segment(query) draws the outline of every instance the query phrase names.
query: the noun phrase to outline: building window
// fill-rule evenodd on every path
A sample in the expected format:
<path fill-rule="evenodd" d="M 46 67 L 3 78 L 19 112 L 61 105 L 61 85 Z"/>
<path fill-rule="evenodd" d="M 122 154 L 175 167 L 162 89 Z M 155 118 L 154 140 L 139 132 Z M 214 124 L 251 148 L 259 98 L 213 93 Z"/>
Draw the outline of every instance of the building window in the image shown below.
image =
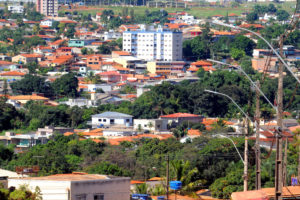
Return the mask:
<path fill-rule="evenodd" d="M 102 122 L 102 119 L 98 119 L 99 122 Z M 94 87 L 94 89 L 95 89 L 95 88 Z"/>
<path fill-rule="evenodd" d="M 86 200 L 87 198 L 86 199 L 87 195 L 85 194 L 78 194 L 80 195 L 76 195 L 75 198 L 77 200 Z"/>
<path fill-rule="evenodd" d="M 130 119 L 126 119 L 126 122 L 130 122 Z"/>
<path fill-rule="evenodd" d="M 94 200 L 104 200 L 104 194 L 94 194 Z"/>
<path fill-rule="evenodd" d="M 106 122 L 106 119 L 103 119 L 103 122 Z"/>
<path fill-rule="evenodd" d="M 114 124 L 115 122 L 115 120 L 114 119 L 110 119 L 110 124 Z"/>

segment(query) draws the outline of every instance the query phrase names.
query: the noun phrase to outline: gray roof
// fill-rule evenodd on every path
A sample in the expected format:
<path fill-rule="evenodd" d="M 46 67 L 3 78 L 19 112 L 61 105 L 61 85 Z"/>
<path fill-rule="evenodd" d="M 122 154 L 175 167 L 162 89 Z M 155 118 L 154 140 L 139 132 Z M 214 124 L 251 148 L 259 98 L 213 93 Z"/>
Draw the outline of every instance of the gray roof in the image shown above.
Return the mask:
<path fill-rule="evenodd" d="M 122 118 L 131 118 L 134 116 L 130 115 L 117 112 L 102 112 L 104 113 L 93 115 L 92 116 L 92 117 L 96 117 L 109 118 L 119 119 Z"/>

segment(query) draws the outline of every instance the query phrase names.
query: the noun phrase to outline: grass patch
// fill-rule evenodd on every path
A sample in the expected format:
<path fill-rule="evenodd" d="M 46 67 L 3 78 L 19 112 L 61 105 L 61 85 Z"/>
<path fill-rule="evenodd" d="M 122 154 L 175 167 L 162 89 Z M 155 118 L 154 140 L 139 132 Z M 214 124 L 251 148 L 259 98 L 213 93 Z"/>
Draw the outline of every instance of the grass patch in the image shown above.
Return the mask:
<path fill-rule="evenodd" d="M 195 7 L 186 9 L 182 8 L 150 8 L 143 6 L 138 6 L 128 7 L 130 11 L 130 9 L 134 9 L 135 14 L 138 15 L 144 15 L 146 8 L 150 11 L 154 11 L 158 10 L 163 9 L 170 13 L 180 11 L 185 11 L 194 16 L 198 18 L 205 18 L 219 14 L 224 15 L 232 13 L 239 15 L 244 12 L 251 12 L 254 6 L 258 4 L 263 5 L 267 5 L 270 3 L 268 2 L 263 2 L 261 3 L 248 3 L 242 4 L 238 7 L 237 8 L 227 7 L 222 8 L 220 7 Z M 80 10 L 80 7 L 76 8 L 75 10 L 83 14 L 90 14 L 94 15 L 99 12 L 102 12 L 103 9 L 109 9 L 113 10 L 115 14 L 119 14 L 122 13 L 122 8 L 124 7 L 118 6 L 91 6 L 90 5 L 89 10 Z M 283 9 L 291 13 L 293 12 L 296 4 L 295 2 L 284 2 L 286 3 L 276 4 L 274 5 L 280 9 Z"/>

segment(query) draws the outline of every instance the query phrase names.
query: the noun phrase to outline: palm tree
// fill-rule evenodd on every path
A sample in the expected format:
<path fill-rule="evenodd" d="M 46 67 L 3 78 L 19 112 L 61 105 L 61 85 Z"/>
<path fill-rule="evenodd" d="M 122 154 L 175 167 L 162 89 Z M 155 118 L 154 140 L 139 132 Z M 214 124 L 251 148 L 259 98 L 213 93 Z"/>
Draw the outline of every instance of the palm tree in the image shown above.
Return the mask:
<path fill-rule="evenodd" d="M 153 124 L 152 122 L 149 122 L 148 125 L 150 132 L 152 132 Z"/>
<path fill-rule="evenodd" d="M 143 184 L 137 184 L 135 187 L 136 192 L 135 190 L 135 192 L 139 194 L 147 194 L 149 189 L 148 185 L 145 183 L 141 183 Z"/>
<path fill-rule="evenodd" d="M 171 160 L 171 165 L 172 169 L 175 174 L 176 181 L 177 180 L 182 182 L 182 188 L 180 192 L 184 194 L 184 193 L 188 193 L 193 192 L 206 182 L 205 180 L 200 180 L 196 178 L 199 173 L 198 169 L 196 167 L 192 169 L 190 169 L 190 163 L 189 161 L 177 160 L 173 160 L 172 162 Z"/>

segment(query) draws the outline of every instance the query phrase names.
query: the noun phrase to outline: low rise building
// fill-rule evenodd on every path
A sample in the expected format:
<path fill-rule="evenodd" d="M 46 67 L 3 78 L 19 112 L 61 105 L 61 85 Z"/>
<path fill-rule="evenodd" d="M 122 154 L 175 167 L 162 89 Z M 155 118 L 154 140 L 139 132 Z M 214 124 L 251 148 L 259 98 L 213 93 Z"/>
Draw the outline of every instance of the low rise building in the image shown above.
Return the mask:
<path fill-rule="evenodd" d="M 92 116 L 92 121 L 88 123 L 93 126 L 91 127 L 93 128 L 102 127 L 106 127 L 115 125 L 132 126 L 133 119 L 132 121 L 133 116 L 130 115 L 117 112 L 102 112 L 104 113 L 93 115 Z"/>
<path fill-rule="evenodd" d="M 168 121 L 167 119 L 134 119 L 134 129 L 138 130 L 141 129 L 140 131 L 142 130 L 146 130 L 150 131 L 157 132 L 167 131 Z"/>
<path fill-rule="evenodd" d="M 130 200 L 130 178 L 124 177 L 118 177 L 103 175 L 96 174 L 76 173 L 71 174 L 60 174 L 48 176 L 40 177 L 8 178 L 8 187 L 14 187 L 18 188 L 23 185 L 27 185 L 30 190 L 34 191 L 36 187 L 40 187 L 42 198 L 46 200 L 65 200 L 69 199 L 76 200 L 118 200 Z"/>
<path fill-rule="evenodd" d="M 202 120 L 204 118 L 199 115 L 192 114 L 188 113 L 173 113 L 175 114 L 164 115 L 160 116 L 160 119 L 163 119 L 168 120 L 168 123 L 170 127 L 173 127 L 186 121 L 188 122 L 195 123 L 200 123 Z"/>
<path fill-rule="evenodd" d="M 11 5 L 7 7 L 9 9 L 7 10 L 13 13 L 22 14 L 24 11 L 24 6 L 18 5 Z"/>

